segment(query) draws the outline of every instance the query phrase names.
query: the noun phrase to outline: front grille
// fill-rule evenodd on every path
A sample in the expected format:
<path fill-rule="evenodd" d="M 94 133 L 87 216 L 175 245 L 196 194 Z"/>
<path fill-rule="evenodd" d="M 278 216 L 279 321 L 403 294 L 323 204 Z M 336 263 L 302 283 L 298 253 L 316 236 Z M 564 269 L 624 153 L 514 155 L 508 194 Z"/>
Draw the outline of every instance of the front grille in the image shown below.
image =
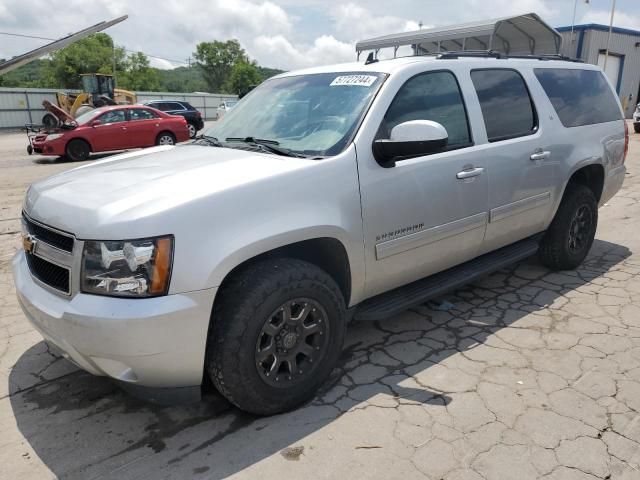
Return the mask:
<path fill-rule="evenodd" d="M 61 250 L 71 253 L 73 249 L 74 239 L 71 235 L 65 235 L 49 229 L 38 224 L 29 219 L 26 215 L 23 214 L 23 219 L 26 225 L 27 231 L 38 239 Z"/>
<path fill-rule="evenodd" d="M 42 258 L 32 254 L 27 253 L 26 255 L 27 263 L 31 272 L 31 274 L 41 282 L 67 294 L 70 294 L 69 283 L 69 270 L 54 264 Z"/>

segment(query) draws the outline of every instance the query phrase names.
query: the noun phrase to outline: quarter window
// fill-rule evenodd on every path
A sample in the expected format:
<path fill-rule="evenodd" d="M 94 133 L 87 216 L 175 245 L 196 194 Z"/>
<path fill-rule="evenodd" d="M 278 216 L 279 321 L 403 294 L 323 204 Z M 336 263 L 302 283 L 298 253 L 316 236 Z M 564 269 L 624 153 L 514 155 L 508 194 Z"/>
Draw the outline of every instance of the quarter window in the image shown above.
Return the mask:
<path fill-rule="evenodd" d="M 550 100 L 564 127 L 573 127 L 601 123 L 622 119 L 618 103 L 612 91 L 601 72 L 593 70 L 569 69 L 534 69 L 535 74 Z"/>
<path fill-rule="evenodd" d="M 413 120 L 431 120 L 442 124 L 448 132 L 448 142 L 447 149 L 459 148 L 471 145 L 471 139 L 465 107 L 457 80 L 451 72 L 444 71 L 422 73 L 410 79 L 401 87 L 389 108 L 382 123 L 378 136 L 380 138 L 388 138 L 393 127 L 401 123 Z"/>
<path fill-rule="evenodd" d="M 537 120 L 533 104 L 524 80 L 517 71 L 505 69 L 487 69 L 471 71 L 471 78 L 478 96 L 483 116 L 489 142 L 493 142 L 528 135 L 536 131 L 537 127 Z"/>

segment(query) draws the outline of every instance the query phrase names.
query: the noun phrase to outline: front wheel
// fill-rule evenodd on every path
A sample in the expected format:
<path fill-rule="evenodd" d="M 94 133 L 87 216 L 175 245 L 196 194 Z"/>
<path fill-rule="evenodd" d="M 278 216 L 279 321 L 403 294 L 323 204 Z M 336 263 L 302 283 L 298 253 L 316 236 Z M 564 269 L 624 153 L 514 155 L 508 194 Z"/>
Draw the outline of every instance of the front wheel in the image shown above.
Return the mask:
<path fill-rule="evenodd" d="M 89 144 L 85 141 L 80 139 L 73 139 L 66 145 L 65 152 L 66 156 L 73 161 L 83 161 L 88 159 L 91 151 Z"/>
<path fill-rule="evenodd" d="M 283 258 L 263 261 L 248 267 L 234 276 L 219 292 L 220 300 L 216 301 L 207 348 L 207 370 L 215 386 L 230 401 L 243 410 L 260 415 L 271 415 L 289 410 L 312 398 L 319 387 L 328 377 L 336 364 L 342 349 L 346 327 L 345 301 L 335 281 L 324 271 L 312 264 L 295 259 Z"/>
<path fill-rule="evenodd" d="M 591 189 L 579 184 L 569 184 L 557 212 L 540 245 L 539 256 L 541 263 L 553 270 L 569 270 L 578 267 L 587 255 L 593 243 L 597 226 L 598 215 L 596 199 Z"/>
<path fill-rule="evenodd" d="M 156 145 L 173 145 L 177 142 L 173 134 L 169 132 L 162 132 L 157 136 L 156 141 Z"/>

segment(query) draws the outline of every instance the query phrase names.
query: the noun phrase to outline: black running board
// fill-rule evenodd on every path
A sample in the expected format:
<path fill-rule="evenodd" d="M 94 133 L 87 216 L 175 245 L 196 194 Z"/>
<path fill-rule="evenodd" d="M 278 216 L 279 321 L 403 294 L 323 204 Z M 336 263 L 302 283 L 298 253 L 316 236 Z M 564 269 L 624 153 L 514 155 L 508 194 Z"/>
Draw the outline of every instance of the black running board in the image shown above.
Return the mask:
<path fill-rule="evenodd" d="M 460 287 L 530 256 L 537 252 L 542 234 L 539 234 L 483 255 L 465 263 L 366 300 L 357 307 L 355 314 L 355 320 L 381 320 L 437 297 L 449 291 Z"/>

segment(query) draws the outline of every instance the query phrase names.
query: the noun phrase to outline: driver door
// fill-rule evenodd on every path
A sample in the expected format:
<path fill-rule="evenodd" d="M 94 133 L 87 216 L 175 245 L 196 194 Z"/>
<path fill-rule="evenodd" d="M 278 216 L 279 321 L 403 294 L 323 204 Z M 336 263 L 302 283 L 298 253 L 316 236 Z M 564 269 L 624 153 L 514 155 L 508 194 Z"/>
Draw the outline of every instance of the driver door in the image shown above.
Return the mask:
<path fill-rule="evenodd" d="M 474 150 L 464 101 L 455 75 L 449 71 L 423 72 L 407 80 L 397 93 L 386 113 L 376 138 L 388 138 L 392 127 L 409 120 L 431 120 L 442 124 L 448 132 L 448 146 L 436 153 L 400 161 L 390 168 L 384 168 L 375 161 L 370 144 L 367 149 L 359 148 L 358 155 L 366 262 L 366 296 L 371 296 L 408 283 L 474 258 L 478 252 L 484 236 L 488 217 L 488 178 L 485 160 Z"/>
<path fill-rule="evenodd" d="M 125 109 L 108 110 L 97 118 L 101 123 L 94 126 L 91 138 L 91 142 L 93 151 L 104 151 L 119 150 L 127 148 L 127 126 Z"/>

